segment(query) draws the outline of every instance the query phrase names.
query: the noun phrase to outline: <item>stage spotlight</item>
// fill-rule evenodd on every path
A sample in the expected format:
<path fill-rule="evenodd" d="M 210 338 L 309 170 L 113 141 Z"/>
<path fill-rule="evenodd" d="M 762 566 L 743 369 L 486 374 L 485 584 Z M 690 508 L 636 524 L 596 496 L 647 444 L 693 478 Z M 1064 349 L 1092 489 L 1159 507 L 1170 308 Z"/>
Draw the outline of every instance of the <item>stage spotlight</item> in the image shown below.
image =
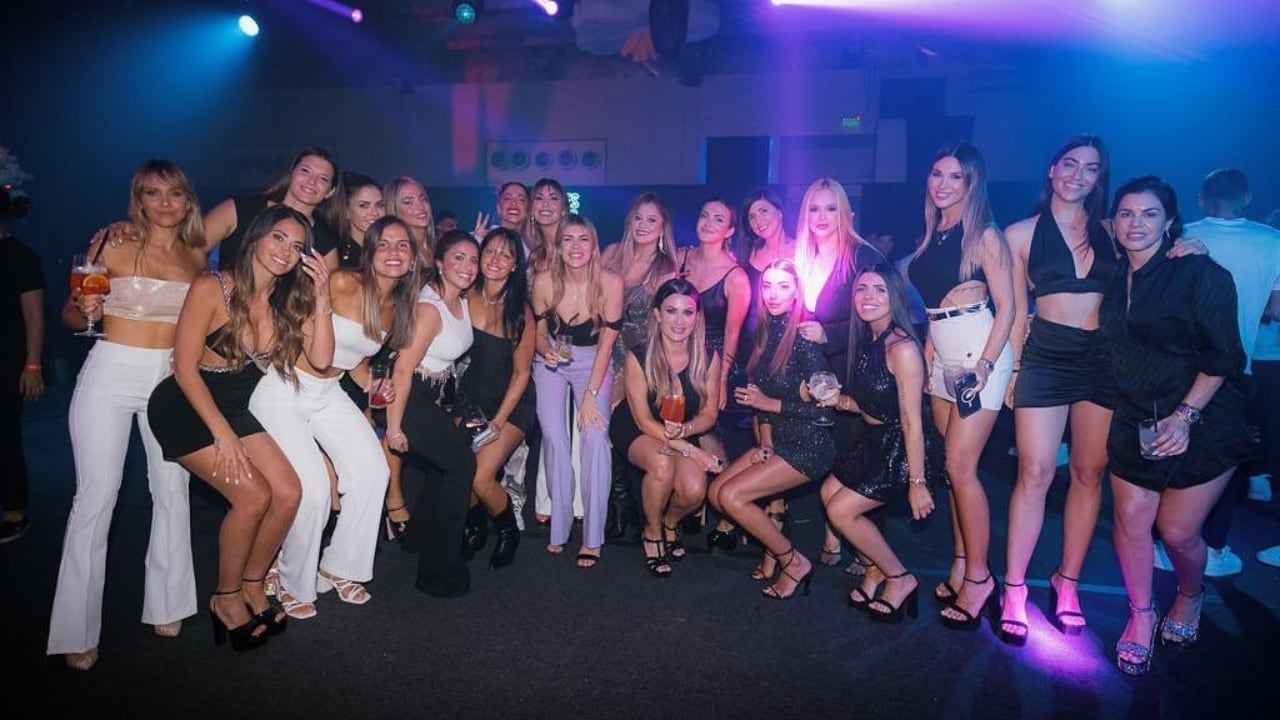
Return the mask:
<path fill-rule="evenodd" d="M 363 11 L 359 8 L 355 8 L 351 10 L 350 16 L 352 21 L 357 24 L 361 23 L 364 19 L 364 15 Z"/>
<path fill-rule="evenodd" d="M 538 6 L 549 16 L 555 16 L 560 10 L 559 4 L 554 0 L 532 0 Z"/>
<path fill-rule="evenodd" d="M 241 15 L 238 20 L 238 26 L 240 31 L 245 35 L 251 37 L 256 37 L 259 33 L 260 29 L 258 24 L 254 18 L 248 15 Z"/>
<path fill-rule="evenodd" d="M 473 24 L 483 10 L 483 2 L 480 0 L 454 0 L 453 5 L 455 19 L 461 24 L 466 25 Z"/>

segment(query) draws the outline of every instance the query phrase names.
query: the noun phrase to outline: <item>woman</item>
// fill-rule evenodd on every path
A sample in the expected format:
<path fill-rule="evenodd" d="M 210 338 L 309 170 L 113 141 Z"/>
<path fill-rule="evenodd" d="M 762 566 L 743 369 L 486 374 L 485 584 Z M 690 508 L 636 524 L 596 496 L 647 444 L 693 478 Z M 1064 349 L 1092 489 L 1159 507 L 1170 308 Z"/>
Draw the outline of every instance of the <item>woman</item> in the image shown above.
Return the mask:
<path fill-rule="evenodd" d="M 907 570 L 877 527 L 866 515 L 905 490 L 913 519 L 922 520 L 935 509 L 931 489 L 947 484 L 940 436 L 924 420 L 923 404 L 924 364 L 920 346 L 913 332 L 904 281 L 893 265 L 875 264 L 862 269 L 855 275 L 853 301 L 855 314 L 850 333 L 849 393 L 825 403 L 843 411 L 862 413 L 867 428 L 854 440 L 851 452 L 838 463 L 820 490 L 829 521 L 870 562 L 861 585 L 850 594 L 849 604 L 865 611 L 876 622 L 899 622 L 905 613 L 916 616 L 919 581 Z"/>
<path fill-rule="evenodd" d="M 382 190 L 387 214 L 402 220 L 409 226 L 418 249 L 418 260 L 420 268 L 425 272 L 432 267 L 436 237 L 431 202 L 423 185 L 410 177 L 402 176 L 387 183 Z"/>
<path fill-rule="evenodd" d="M 467 526 L 467 545 L 470 553 L 481 549 L 487 537 L 485 512 L 492 521 L 497 537 L 489 565 L 496 570 L 512 563 L 519 544 L 519 530 L 513 503 L 500 483 L 505 465 L 536 420 L 536 403 L 530 378 L 533 359 L 535 324 L 528 302 L 524 247 L 518 234 L 504 227 L 488 232 L 480 246 L 480 273 L 466 298 L 474 335 L 468 368 L 458 386 L 458 407 L 465 413 L 478 408 L 484 415 L 493 438 L 478 449 Z"/>
<path fill-rule="evenodd" d="M 726 353 L 726 348 L 737 348 L 752 293 L 747 275 L 734 258 L 728 244 L 736 229 L 736 218 L 733 210 L 721 199 L 710 199 L 702 205 L 696 227 L 699 243 L 698 247 L 685 249 L 677 275 L 692 283 L 698 292 L 706 330 L 706 339 L 709 349 L 724 360 L 719 380 L 719 396 L 722 410 L 727 392 L 728 377 L 735 360 L 735 353 Z"/>
<path fill-rule="evenodd" d="M 628 350 L 645 341 L 653 294 L 661 283 L 676 274 L 675 239 L 671 209 L 654 193 L 643 193 L 634 200 L 628 212 L 622 240 L 606 249 L 601 260 L 604 269 L 621 277 L 624 286 L 622 326 L 613 350 L 612 369 L 615 376 L 621 371 Z"/>
<path fill-rule="evenodd" d="M 279 205 L 285 205 L 301 213 L 313 227 L 315 246 L 331 269 L 337 267 L 338 231 L 342 228 L 341 209 L 346 194 L 342 191 L 340 170 L 333 154 L 323 147 L 306 147 L 296 154 L 288 172 L 280 178 L 261 195 L 230 197 L 213 208 L 204 218 L 208 250 L 219 248 L 219 266 L 230 269 L 236 263 L 247 227 L 257 215 L 265 209 Z"/>
<path fill-rule="evenodd" d="M 418 533 L 419 559 L 415 586 L 422 592 L 439 597 L 457 597 L 469 591 L 470 575 L 462 557 L 459 538 L 463 537 L 469 494 L 477 467 L 468 439 L 439 404 L 447 382 L 453 378 L 456 361 L 471 348 L 474 336 L 465 292 L 476 278 L 479 253 L 475 239 L 463 230 L 452 230 L 441 237 L 435 250 L 436 263 L 419 295 L 412 340 L 397 359 L 394 371 L 395 398 L 388 407 L 386 439 L 390 448 L 427 470 L 423 487 L 418 494 L 413 513 L 415 523 L 410 533 Z"/>
<path fill-rule="evenodd" d="M 1086 620 L 1080 609 L 1078 583 L 1102 501 L 1102 477 L 1107 463 L 1106 440 L 1115 394 L 1108 349 L 1100 337 L 1098 311 L 1118 265 L 1112 242 L 1104 226 L 1110 169 L 1107 148 L 1097 136 L 1078 136 L 1068 141 L 1053 157 L 1034 215 L 1007 228 L 1006 235 L 1013 259 L 1015 306 L 1026 307 L 1028 290 L 1036 304 L 1028 332 L 1025 314 L 1017 314 L 1010 337 L 1017 360 L 1012 391 L 1018 451 L 1018 479 L 1011 498 L 1006 572 L 999 634 L 1005 642 L 1022 646 L 1028 638 L 1026 572 L 1042 529 L 1046 496 L 1055 476 L 1060 440 L 1069 421 L 1071 429 L 1070 483 L 1065 506 L 1061 560 L 1049 583 L 1054 596 L 1053 619 L 1062 632 L 1075 635 L 1083 631 Z"/>
<path fill-rule="evenodd" d="M 1129 599 L 1130 618 L 1116 647 L 1118 668 L 1130 676 L 1149 671 L 1157 630 L 1164 646 L 1186 648 L 1198 640 L 1206 550 L 1201 534 L 1204 519 L 1222 493 L 1238 464 L 1252 453 L 1241 383 L 1246 360 L 1238 333 L 1235 284 L 1228 272 L 1204 255 L 1170 259 L 1165 254 L 1183 231 L 1174 189 L 1156 177 L 1148 176 L 1129 181 L 1118 190 L 1112 210 L 1115 236 L 1124 252 L 1119 271 L 1107 292 L 1100 313 L 1102 327 L 1111 344 L 1112 368 L 1119 387 L 1107 443 L 1115 508 L 1114 540 Z M 1153 527 L 1158 528 L 1177 578 L 1177 592 L 1165 618 L 1158 623 L 1152 585 Z M 1142 424 L 1156 423 L 1150 438 Z"/>
<path fill-rule="evenodd" d="M 281 549 L 277 575 L 270 580 L 285 611 L 292 618 L 303 620 L 316 616 L 316 595 L 335 588 L 340 601 L 360 606 L 372 599 L 363 584 L 372 578 L 374 556 L 389 472 L 380 442 L 363 413 L 340 386 L 340 378 L 353 370 L 363 385 L 369 386 L 368 361 L 385 345 L 396 351 L 406 345 L 412 330 L 418 285 L 414 248 L 407 225 L 392 217 L 375 221 L 366 236 L 360 272 L 340 271 L 330 277 L 331 319 L 334 347 L 332 363 L 325 369 L 314 368 L 303 354 L 295 360 L 293 383 L 278 373 L 268 373 L 251 396 L 250 409 L 284 453 L 302 481 L 301 505 Z M 327 546 L 322 548 L 322 534 L 330 518 L 331 500 L 326 455 L 334 468 L 343 504 Z"/>
<path fill-rule="evenodd" d="M 796 263 L 805 278 L 805 303 L 813 318 L 800 326 L 801 336 L 820 345 L 841 386 L 848 384 L 848 333 L 852 314 L 851 305 L 853 275 L 859 268 L 887 260 L 876 248 L 862 239 L 852 226 L 853 215 L 847 193 L 839 182 L 832 178 L 819 178 L 808 187 L 801 204 L 802 214 L 796 233 Z M 861 420 L 849 415 L 836 415 L 833 433 L 838 458 L 847 455 L 851 448 L 850 443 L 861 431 Z M 839 539 L 828 523 L 819 562 L 831 567 L 840 563 Z"/>
<path fill-rule="evenodd" d="M 742 215 L 747 221 L 744 232 L 739 235 L 738 258 L 743 265 L 751 295 L 747 305 L 748 311 L 741 327 L 739 343 L 733 353 L 737 357 L 748 358 L 755 344 L 755 329 L 759 323 L 758 311 L 759 303 L 758 292 L 760 276 L 769 263 L 778 259 L 793 259 L 795 252 L 794 240 L 786 234 L 782 200 L 771 188 L 761 188 L 750 192 L 742 206 Z M 714 530 L 707 534 L 707 549 L 733 550 L 739 545 L 740 535 L 731 523 L 722 517 Z M 781 529 L 787 505 L 781 497 L 770 503 L 766 511 Z M 754 421 L 749 417 L 742 428 L 757 432 Z M 734 362 L 723 365 L 730 373 L 734 372 Z M 722 397 L 727 404 L 728 392 Z"/>
<path fill-rule="evenodd" d="M 774 260 L 762 272 L 760 292 L 760 324 L 757 330 L 757 342 L 747 365 L 749 384 L 734 391 L 739 403 L 756 411 L 761 427 L 759 445 L 734 461 L 712 484 L 707 498 L 718 511 L 756 538 L 765 548 L 769 568 L 763 562 L 754 577 L 768 579 L 773 566 L 782 574 L 762 591 L 767 598 L 786 599 L 802 587 L 807 595 L 813 567 L 755 502 L 781 494 L 827 474 L 835 453 L 830 431 L 812 424 L 818 408 L 799 389 L 813 373 L 828 369 L 819 346 L 799 336 L 799 325 L 808 317 L 803 302 L 803 285 L 797 265 L 789 260 Z"/>
<path fill-rule="evenodd" d="M 674 279 L 664 282 L 655 293 L 647 343 L 631 348 L 624 373 L 625 401 L 615 409 L 609 431 L 613 444 L 632 464 L 644 470 L 642 495 L 645 524 L 643 540 L 646 564 L 651 575 L 662 578 L 672 573 L 671 563 L 684 559 L 685 550 L 678 538 L 668 543 L 666 532 L 674 531 L 680 520 L 700 506 L 706 495 L 707 473 L 720 471 L 723 459 L 701 448 L 698 436 L 714 430 L 719 411 L 719 353 L 706 342 L 705 315 L 700 310 L 700 294 L 689 280 Z M 675 395 L 682 398 L 684 420 L 665 420 L 660 412 L 663 403 Z"/>
<path fill-rule="evenodd" d="M 187 472 L 179 465 L 165 460 L 147 421 L 146 404 L 155 386 L 170 373 L 177 319 L 191 282 L 202 272 L 207 261 L 200 210 L 191 180 L 181 168 L 169 161 L 151 160 L 140 167 L 132 179 L 128 215 L 136 228 L 118 248 L 104 242 L 105 231 L 97 234 L 89 249 L 107 268 L 112 287 L 110 295 L 83 296 L 75 289 L 62 310 L 63 323 L 74 329 L 85 329 L 87 317 L 102 317 L 108 337 L 94 344 L 78 378 L 68 416 L 78 485 L 68 520 L 51 619 L 47 654 L 65 654 L 68 667 L 88 671 L 97 662 L 109 529 L 122 478 L 130 434 L 136 417 L 147 458 L 148 481 L 153 503 L 142 618 L 161 637 L 177 637 L 184 618 L 196 612 L 197 604 L 191 552 Z"/>
<path fill-rule="evenodd" d="M 930 363 L 929 385 L 934 421 L 945 440 L 947 469 L 952 485 L 952 514 L 955 551 L 950 578 L 934 591 L 937 599 L 948 604 L 940 613 L 944 624 L 953 629 L 977 629 L 984 606 L 999 603 L 988 564 L 990 530 L 988 501 L 977 474 L 978 461 L 995 422 L 1012 373 L 1012 353 L 1008 341 L 1014 318 L 1026 311 L 1017 305 L 1012 280 L 1012 262 L 1007 244 L 993 222 L 987 196 L 984 161 L 976 147 L 962 142 L 936 155 L 928 179 L 925 200 L 925 238 L 909 264 L 910 277 L 926 303 L 929 333 L 925 357 Z M 956 401 L 956 376 L 968 387 L 960 395 L 972 412 L 962 416 Z"/>
<path fill-rule="evenodd" d="M 567 193 L 559 182 L 550 178 L 541 178 L 533 186 L 531 192 L 531 210 L 523 238 L 528 245 L 528 266 L 533 273 L 545 271 L 550 261 L 548 249 L 554 247 L 559 224 L 570 211 Z"/>
<path fill-rule="evenodd" d="M 362 254 L 362 244 L 371 224 L 387 214 L 381 187 L 372 177 L 354 172 L 346 172 L 343 176 L 343 186 L 345 190 L 345 208 L 346 232 L 344 237 L 340 239 L 338 247 L 339 268 L 347 270 L 359 270 Z"/>
<path fill-rule="evenodd" d="M 562 554 L 573 523 L 572 503 L 574 475 L 571 463 L 566 399 L 570 390 L 578 405 L 575 409 L 582 440 L 580 477 L 576 478 L 582 489 L 584 516 L 582 544 L 577 555 L 577 567 L 590 568 L 597 564 L 604 541 L 604 527 L 611 468 L 608 429 L 613 380 L 609 354 L 622 323 L 622 277 L 602 268 L 596 229 L 587 218 L 571 214 L 563 222 L 550 269 L 533 277 L 532 306 L 538 320 L 537 351 L 543 362 L 533 370 L 537 391 L 537 415 L 543 434 L 542 455 L 547 471 L 551 501 L 551 534 L 548 553 Z M 570 359 L 562 363 L 560 342 L 571 342 Z M 551 343 L 552 337 L 561 339 L 554 348 Z"/>
<path fill-rule="evenodd" d="M 321 255 L 312 248 L 311 226 L 304 214 L 280 204 L 263 211 L 249 224 L 233 272 L 202 275 L 193 282 L 179 317 L 174 343 L 173 374 L 154 389 L 148 407 L 149 424 L 166 458 L 175 460 L 222 495 L 230 505 L 219 535 L 218 583 L 210 601 L 215 643 L 222 644 L 230 634 L 233 650 L 244 651 L 263 645 L 269 635 L 285 631 L 286 616 L 269 604 L 262 583 L 298 508 L 301 491 L 299 477 L 279 448 L 248 409 L 250 397 L 268 367 L 292 376 L 295 359 L 304 354 L 312 367 L 327 368 L 332 360 L 333 342 L 327 268 Z"/>

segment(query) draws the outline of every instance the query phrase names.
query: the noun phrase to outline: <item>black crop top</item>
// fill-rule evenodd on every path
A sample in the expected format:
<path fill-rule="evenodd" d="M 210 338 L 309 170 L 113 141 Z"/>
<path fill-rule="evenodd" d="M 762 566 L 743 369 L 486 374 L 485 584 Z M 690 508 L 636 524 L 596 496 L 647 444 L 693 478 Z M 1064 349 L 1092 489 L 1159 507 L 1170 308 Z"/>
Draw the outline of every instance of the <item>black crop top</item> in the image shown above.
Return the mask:
<path fill-rule="evenodd" d="M 237 225 L 234 231 L 220 243 L 217 249 L 219 269 L 229 269 L 233 268 L 242 245 L 245 233 L 256 217 L 268 208 L 268 202 L 264 197 L 257 195 L 251 196 L 236 196 L 232 198 L 237 217 Z M 324 220 L 318 217 L 312 217 L 312 224 L 314 249 L 323 256 L 334 250 L 338 244 L 337 235 Z"/>
<path fill-rule="evenodd" d="M 1090 226 L 1088 241 L 1093 251 L 1093 261 L 1085 278 L 1077 277 L 1073 256 L 1051 212 L 1045 212 L 1040 214 L 1034 229 L 1028 252 L 1027 276 L 1034 286 L 1032 293 L 1033 297 L 1062 293 L 1084 294 L 1089 293 L 1103 293 L 1109 286 L 1119 265 L 1115 253 L 1111 239 L 1101 227 Z"/>
<path fill-rule="evenodd" d="M 948 293 L 962 282 L 960 275 L 964 229 L 962 224 L 958 224 L 944 232 L 935 230 L 932 236 L 927 239 L 928 245 L 923 253 L 914 259 L 909 268 L 910 279 L 921 295 L 927 308 L 938 308 Z M 979 267 L 970 279 L 986 283 L 985 272 Z"/>
<path fill-rule="evenodd" d="M 729 276 L 738 266 L 734 266 L 724 273 L 715 283 L 704 290 L 699 290 L 699 304 L 703 312 L 707 345 L 717 352 L 723 353 L 728 317 L 728 300 L 725 288 L 725 282 Z M 688 251 L 686 253 L 677 274 L 683 277 L 687 274 Z"/>
<path fill-rule="evenodd" d="M 579 324 L 570 324 L 562 319 L 554 310 L 549 310 L 543 317 L 547 320 L 549 334 L 554 335 L 568 335 L 574 347 L 592 347 L 598 345 L 598 334 L 594 322 L 589 319 Z M 601 327 L 620 331 L 623 325 L 622 318 L 616 320 L 603 322 Z"/>

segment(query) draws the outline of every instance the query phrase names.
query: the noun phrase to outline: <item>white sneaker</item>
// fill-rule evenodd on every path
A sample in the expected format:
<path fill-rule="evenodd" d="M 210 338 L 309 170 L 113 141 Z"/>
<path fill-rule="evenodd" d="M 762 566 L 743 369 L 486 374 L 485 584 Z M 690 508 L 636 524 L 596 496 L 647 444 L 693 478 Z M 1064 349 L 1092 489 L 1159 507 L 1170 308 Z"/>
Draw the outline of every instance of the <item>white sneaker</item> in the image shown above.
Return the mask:
<path fill-rule="evenodd" d="M 1232 552 L 1229 546 L 1225 546 L 1219 550 L 1210 547 L 1208 549 L 1206 566 L 1204 573 L 1206 577 L 1222 577 L 1242 573 L 1243 563 L 1240 557 Z"/>
<path fill-rule="evenodd" d="M 1269 474 L 1261 474 L 1249 477 L 1248 499 L 1260 502 L 1270 502 L 1272 498 L 1271 477 Z"/>
<path fill-rule="evenodd" d="M 1274 567 L 1280 567 L 1280 545 L 1276 545 L 1260 551 L 1255 555 L 1258 561 L 1266 565 Z"/>
<path fill-rule="evenodd" d="M 1173 572 L 1173 565 L 1164 547 L 1162 542 L 1157 540 L 1154 544 L 1154 561 L 1153 565 L 1156 569 Z"/>

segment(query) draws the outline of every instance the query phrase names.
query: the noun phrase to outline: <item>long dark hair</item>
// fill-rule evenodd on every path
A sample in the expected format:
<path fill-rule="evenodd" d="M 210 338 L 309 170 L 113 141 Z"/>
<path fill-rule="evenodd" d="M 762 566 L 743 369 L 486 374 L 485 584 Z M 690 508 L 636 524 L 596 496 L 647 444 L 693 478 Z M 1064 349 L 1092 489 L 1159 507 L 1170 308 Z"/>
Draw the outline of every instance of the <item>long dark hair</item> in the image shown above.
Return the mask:
<path fill-rule="evenodd" d="M 482 258 L 486 248 L 496 243 L 506 243 L 515 259 L 515 265 L 504 286 L 502 293 L 502 319 L 503 331 L 507 338 L 514 343 L 518 343 L 524 331 L 526 316 L 528 275 L 526 269 L 526 261 L 522 239 L 515 232 L 507 228 L 499 227 L 488 232 L 481 242 L 479 251 Z M 483 298 L 486 279 L 481 271 L 477 276 L 474 286 Z"/>
<path fill-rule="evenodd" d="M 362 325 L 365 336 L 376 341 L 381 339 L 382 318 L 373 259 L 386 228 L 396 224 L 406 232 L 411 246 L 415 249 L 411 263 L 410 271 L 396 281 L 390 294 L 394 304 L 394 316 L 391 326 L 384 343 L 393 350 L 403 349 L 410 341 L 413 331 L 415 310 L 420 283 L 420 265 L 417 260 L 416 243 L 409 227 L 400 219 L 385 215 L 371 224 L 364 237 L 360 272 L 362 287 Z"/>
<path fill-rule="evenodd" d="M 1149 192 L 1159 200 L 1165 210 L 1167 220 L 1171 221 L 1165 242 L 1178 240 L 1183 234 L 1183 223 L 1178 209 L 1176 193 L 1172 187 L 1157 176 L 1147 175 L 1130 180 L 1119 187 L 1116 192 L 1109 214 L 1114 217 L 1120 201 L 1127 195 Z"/>
<path fill-rule="evenodd" d="M 1057 165 L 1068 152 L 1080 147 L 1089 147 L 1095 149 L 1099 156 L 1099 171 L 1096 185 L 1085 199 L 1083 204 L 1086 211 L 1088 232 L 1092 236 L 1099 232 L 1105 232 L 1102 222 L 1107 216 L 1107 199 L 1109 195 L 1110 173 L 1110 164 L 1109 151 L 1099 136 L 1083 134 L 1070 138 L 1054 155 L 1050 164 L 1051 168 Z M 1046 176 L 1033 214 L 1037 215 L 1050 212 L 1054 191 L 1052 178 Z"/>
<path fill-rule="evenodd" d="M 785 241 L 785 220 L 783 200 L 772 188 L 763 187 L 752 191 L 746 197 L 741 206 L 740 215 L 742 220 L 740 229 L 737 234 L 737 259 L 741 265 L 749 265 L 752 252 L 764 245 L 765 240 L 754 233 L 749 219 L 751 206 L 757 202 L 762 200 L 775 208 L 781 217 L 780 226 L 783 232 Z"/>
<path fill-rule="evenodd" d="M 1002 234 L 995 224 L 988 196 L 985 161 L 980 151 L 967 141 L 937 152 L 930 164 L 930 171 L 942 159 L 948 157 L 955 158 L 962 168 L 966 190 L 962 215 L 963 236 L 961 240 L 961 263 L 957 270 L 959 282 L 969 281 L 981 268 L 983 252 L 983 235 L 990 228 L 999 238 L 999 259 L 1001 266 L 1009 265 L 1012 261 L 1010 252 Z M 915 254 L 916 259 L 928 249 L 931 239 L 941 220 L 942 211 L 936 206 L 928 190 L 926 181 L 925 204 L 925 235 Z"/>
<path fill-rule="evenodd" d="M 761 272 L 761 285 L 766 272 L 776 269 L 781 270 L 791 275 L 796 287 L 796 296 L 792 309 L 788 315 L 782 337 L 775 355 L 770 359 L 769 372 L 774 375 L 780 372 L 789 359 L 798 335 L 798 325 L 809 318 L 805 305 L 804 286 L 796 263 L 790 259 L 779 258 L 770 262 Z M 769 339 L 769 326 L 771 317 L 765 305 L 763 293 L 759 285 L 754 291 L 757 297 L 758 321 L 755 337 L 755 343 L 746 368 L 748 375 L 754 376 L 755 371 L 765 359 L 763 356 Z"/>
<path fill-rule="evenodd" d="M 318 146 L 309 146 L 301 149 L 294 157 L 287 171 L 263 192 L 264 197 L 271 202 L 284 203 L 292 177 L 292 172 L 308 157 L 317 157 L 329 163 L 333 170 L 331 192 L 315 207 L 315 214 L 336 232 L 342 232 L 343 213 L 346 197 L 343 187 L 342 172 L 334 154 L 326 148 Z"/>
<path fill-rule="evenodd" d="M 301 225 L 304 235 L 303 255 L 311 254 L 314 238 L 311 224 L 303 214 L 282 204 L 265 209 L 254 218 L 247 229 L 232 271 L 234 286 L 229 299 L 227 331 L 219 333 L 211 350 L 237 365 L 244 363 L 247 357 L 241 341 L 246 329 L 252 329 L 251 304 L 255 294 L 253 263 L 257 245 L 278 223 L 286 219 L 293 219 Z M 302 353 L 303 343 L 302 324 L 314 314 L 313 280 L 303 271 L 300 260 L 293 270 L 275 278 L 268 299 L 273 329 L 270 365 L 290 381 L 296 384 L 295 363 Z"/>
<path fill-rule="evenodd" d="M 868 274 L 875 274 L 884 279 L 891 309 L 891 323 L 918 345 L 920 341 L 915 332 L 907 297 L 906 282 L 895 265 L 881 262 L 859 269 L 853 280 L 854 294 L 861 278 Z M 872 342 L 871 327 L 856 313 L 856 306 L 851 316 L 851 325 L 848 342 L 848 377 L 855 377 L 855 366 L 859 344 Z"/>
<path fill-rule="evenodd" d="M 459 243 L 469 243 L 477 247 L 477 254 L 479 245 L 471 234 L 459 229 L 448 231 L 438 239 L 434 252 L 434 256 L 437 261 L 425 272 L 425 282 L 433 288 L 443 299 L 444 293 L 441 260 L 446 257 L 448 250 Z"/>

